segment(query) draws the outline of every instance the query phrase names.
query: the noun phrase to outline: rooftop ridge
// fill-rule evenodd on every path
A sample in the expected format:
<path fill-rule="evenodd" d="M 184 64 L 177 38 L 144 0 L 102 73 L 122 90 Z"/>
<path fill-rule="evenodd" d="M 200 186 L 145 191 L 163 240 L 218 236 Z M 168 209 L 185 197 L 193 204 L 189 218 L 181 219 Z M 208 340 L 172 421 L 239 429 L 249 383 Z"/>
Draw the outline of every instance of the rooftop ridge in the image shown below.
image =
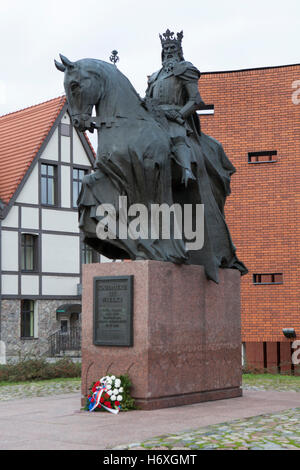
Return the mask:
<path fill-rule="evenodd" d="M 85 132 L 83 133 L 87 141 L 88 145 L 89 145 L 94 156 L 96 159 L 97 155 L 96 152 L 87 134 L 87 132 Z"/>
<path fill-rule="evenodd" d="M 61 118 L 63 112 L 69 108 L 65 94 L 61 96 L 0 116 L 0 198 L 3 203 L 7 205 L 8 210 L 17 195 L 17 189 L 34 161 L 36 156 L 40 155 L 52 134 L 49 134 L 54 125 L 58 125 L 58 119 Z M 93 147 L 86 133 L 79 133 L 79 136 L 88 153 L 92 165 L 96 155 Z"/>
<path fill-rule="evenodd" d="M 14 115 L 18 113 L 23 112 L 27 110 L 30 110 L 37 107 L 51 102 L 52 100 L 53 102 L 60 99 L 62 103 L 62 101 L 66 100 L 66 96 L 64 95 L 60 95 L 60 96 L 36 104 L 23 108 L 1 115 L 0 114 L 0 119 L 1 119 L 8 116 Z"/>
<path fill-rule="evenodd" d="M 0 127 L 2 131 L 0 135 L 0 151 L 1 155 L 0 164 L 0 179 L 1 183 L 0 194 L 1 198 L 7 205 L 12 198 L 35 158 L 44 143 L 46 138 L 66 104 L 66 97 L 63 95 L 29 107 L 4 115 L 0 117 Z M 14 154 L 14 158 L 10 158 L 12 154 L 11 150 L 15 150 Z M 25 133 L 26 145 L 22 140 Z M 12 138 L 14 132 L 17 132 L 15 138 Z M 36 116 L 40 116 L 41 120 L 36 119 Z M 8 144 L 11 140 L 11 145 Z"/>

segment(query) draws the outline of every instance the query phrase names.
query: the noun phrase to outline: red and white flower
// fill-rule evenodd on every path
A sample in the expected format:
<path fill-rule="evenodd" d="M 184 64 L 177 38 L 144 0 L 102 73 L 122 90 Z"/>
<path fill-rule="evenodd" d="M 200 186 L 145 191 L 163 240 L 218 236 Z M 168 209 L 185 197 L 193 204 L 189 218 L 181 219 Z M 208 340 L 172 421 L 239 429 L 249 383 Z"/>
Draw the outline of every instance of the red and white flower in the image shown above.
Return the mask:
<path fill-rule="evenodd" d="M 96 382 L 92 388 L 92 396 L 89 397 L 90 404 L 89 407 L 89 411 L 94 411 L 97 407 L 100 408 L 102 407 L 108 411 L 115 414 L 119 413 L 120 407 L 120 403 L 123 398 L 122 396 L 123 388 L 119 386 L 121 385 L 121 380 L 113 375 L 111 376 L 103 376 L 100 380 Z"/>

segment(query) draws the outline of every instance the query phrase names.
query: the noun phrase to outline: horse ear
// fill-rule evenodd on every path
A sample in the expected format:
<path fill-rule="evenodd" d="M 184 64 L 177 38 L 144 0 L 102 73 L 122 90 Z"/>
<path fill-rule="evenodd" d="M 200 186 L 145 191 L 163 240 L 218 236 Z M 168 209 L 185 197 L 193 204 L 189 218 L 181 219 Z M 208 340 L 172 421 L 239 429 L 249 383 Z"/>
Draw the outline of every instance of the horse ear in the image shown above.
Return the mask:
<path fill-rule="evenodd" d="M 66 57 L 61 54 L 59 54 L 63 65 L 68 68 L 74 68 L 75 65 L 74 62 L 72 62 Z"/>
<path fill-rule="evenodd" d="M 58 70 L 62 72 L 64 72 L 66 67 L 61 63 L 55 60 L 54 61 L 55 65 Z"/>

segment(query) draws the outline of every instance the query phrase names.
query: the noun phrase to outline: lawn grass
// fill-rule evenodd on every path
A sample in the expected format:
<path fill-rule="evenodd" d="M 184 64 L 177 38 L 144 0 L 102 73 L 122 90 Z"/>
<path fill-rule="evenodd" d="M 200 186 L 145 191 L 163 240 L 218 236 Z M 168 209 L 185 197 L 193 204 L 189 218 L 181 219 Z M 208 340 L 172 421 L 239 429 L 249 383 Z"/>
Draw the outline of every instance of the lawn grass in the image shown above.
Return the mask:
<path fill-rule="evenodd" d="M 271 374 L 267 373 L 263 374 L 253 374 L 245 373 L 242 377 L 243 384 L 246 385 L 254 385 L 252 386 L 266 385 L 271 387 L 272 385 L 276 386 L 280 385 L 285 386 L 291 386 L 296 387 L 300 389 L 300 376 L 296 376 L 276 374 Z M 0 382 L 0 387 L 5 386 L 23 385 L 34 384 L 40 385 L 45 385 L 53 383 L 62 383 L 66 382 L 81 383 L 81 377 L 75 377 L 73 378 L 60 378 L 39 380 L 25 381 L 17 381 L 13 382 L 3 381 Z"/>
<path fill-rule="evenodd" d="M 272 374 L 268 373 L 262 374 L 253 374 L 245 373 L 242 377 L 243 384 L 251 385 L 255 386 L 256 385 L 266 385 L 270 386 L 274 385 L 291 386 L 295 386 L 300 388 L 300 376 L 285 375 L 279 374 Z"/>
<path fill-rule="evenodd" d="M 38 385 L 45 385 L 53 383 L 58 383 L 71 382 L 78 383 L 82 382 L 80 377 L 75 377 L 73 378 L 64 378 L 46 379 L 42 380 L 22 381 L 11 382 L 7 381 L 1 381 L 0 383 L 0 387 L 4 386 L 27 385 L 37 384 Z"/>

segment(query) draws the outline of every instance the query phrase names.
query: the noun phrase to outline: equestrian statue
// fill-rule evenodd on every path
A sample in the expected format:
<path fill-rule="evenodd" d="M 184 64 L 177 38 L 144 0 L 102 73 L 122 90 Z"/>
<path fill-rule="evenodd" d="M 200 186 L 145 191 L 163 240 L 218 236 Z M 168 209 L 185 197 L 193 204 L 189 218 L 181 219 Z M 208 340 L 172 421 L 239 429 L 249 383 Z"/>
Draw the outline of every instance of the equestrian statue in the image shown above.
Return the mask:
<path fill-rule="evenodd" d="M 61 62 L 55 61 L 56 68 L 64 73 L 64 85 L 69 108 L 74 126 L 81 131 L 98 129 L 98 145 L 94 171 L 84 177 L 78 201 L 79 225 L 86 243 L 98 252 L 111 259 L 150 260 L 168 261 L 179 264 L 203 265 L 208 279 L 218 282 L 218 268 L 235 268 L 245 275 L 248 270 L 238 258 L 225 220 L 224 207 L 226 198 L 230 193 L 230 179 L 235 170 L 219 142 L 201 131 L 199 118 L 196 111 L 204 106 L 198 87 L 200 72 L 193 64 L 184 60 L 182 48 L 183 31 L 176 34 L 168 30 L 160 36 L 162 48 L 162 68 L 150 76 L 145 97 L 141 98 L 130 82 L 114 64 L 99 60 L 86 58 L 73 62 L 60 54 Z M 99 214 L 98 207 L 114 206 L 117 219 L 125 218 L 119 206 L 120 197 L 126 199 L 128 207 L 138 204 L 150 209 L 165 204 L 169 207 L 178 206 L 183 208 L 204 205 L 203 228 L 203 243 L 200 249 L 189 249 L 183 226 L 181 237 L 175 236 L 172 229 L 170 237 L 161 236 L 160 232 L 155 236 L 127 237 L 121 236 L 117 229 L 113 237 L 99 237 L 97 228 L 104 214 Z M 195 228 L 197 224 L 197 211 L 192 211 L 190 225 Z M 125 224 L 129 226 L 133 218 L 129 210 Z M 95 106 L 96 116 L 91 116 Z M 174 221 L 169 223 L 174 227 Z"/>

